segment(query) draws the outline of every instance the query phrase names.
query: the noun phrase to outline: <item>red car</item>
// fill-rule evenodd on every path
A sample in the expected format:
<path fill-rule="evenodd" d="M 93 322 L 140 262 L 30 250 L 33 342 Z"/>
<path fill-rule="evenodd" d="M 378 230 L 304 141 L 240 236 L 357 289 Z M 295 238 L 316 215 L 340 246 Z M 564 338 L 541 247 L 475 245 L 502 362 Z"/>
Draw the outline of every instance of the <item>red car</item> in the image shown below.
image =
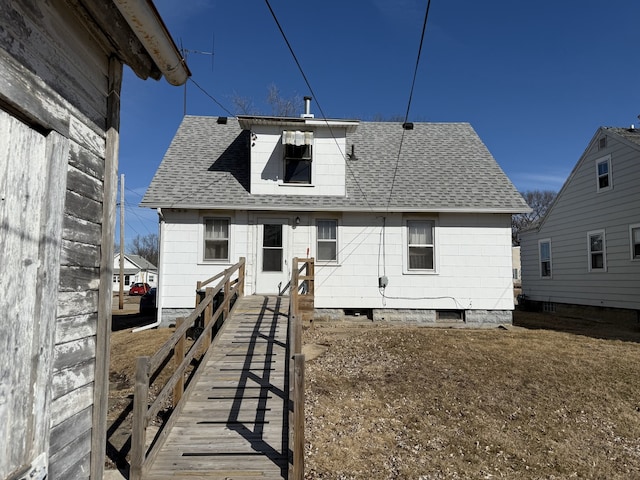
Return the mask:
<path fill-rule="evenodd" d="M 129 291 L 129 295 L 143 295 L 149 291 L 151 287 L 148 283 L 135 283 L 130 287 Z"/>

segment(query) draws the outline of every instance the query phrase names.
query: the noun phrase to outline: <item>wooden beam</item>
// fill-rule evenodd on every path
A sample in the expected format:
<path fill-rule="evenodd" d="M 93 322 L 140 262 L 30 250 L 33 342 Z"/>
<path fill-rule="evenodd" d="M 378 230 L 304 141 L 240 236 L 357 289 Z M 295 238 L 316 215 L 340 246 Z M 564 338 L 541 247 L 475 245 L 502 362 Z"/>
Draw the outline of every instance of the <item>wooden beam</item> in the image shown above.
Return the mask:
<path fill-rule="evenodd" d="M 103 475 L 106 439 L 109 385 L 110 341 L 112 320 L 111 313 L 112 301 L 114 240 L 119 146 L 119 119 L 113 117 L 107 120 L 116 124 L 107 126 L 106 144 L 102 224 L 101 254 L 100 263 L 100 287 L 98 295 L 98 322 L 96 334 L 96 366 L 94 388 L 94 414 L 93 419 L 90 479 L 101 480 Z M 119 112 L 123 65 L 117 58 L 111 57 L 109 69 L 109 112 Z"/>

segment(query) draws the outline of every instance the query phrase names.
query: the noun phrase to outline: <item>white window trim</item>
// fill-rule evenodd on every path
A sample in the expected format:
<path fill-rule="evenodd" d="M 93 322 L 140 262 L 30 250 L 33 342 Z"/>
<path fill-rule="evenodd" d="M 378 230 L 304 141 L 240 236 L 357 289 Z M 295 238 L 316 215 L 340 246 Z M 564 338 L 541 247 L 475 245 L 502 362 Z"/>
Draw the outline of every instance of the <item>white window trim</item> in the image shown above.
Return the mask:
<path fill-rule="evenodd" d="M 611 155 L 609 155 L 596 159 L 595 164 L 595 172 L 597 192 L 604 192 L 612 189 L 613 185 L 612 178 L 612 172 Z M 605 162 L 606 162 L 608 166 L 608 186 L 601 188 L 599 185 L 599 178 L 598 165 Z"/>
<path fill-rule="evenodd" d="M 554 270 L 553 266 L 552 245 L 551 238 L 546 238 L 538 240 L 538 262 L 539 274 L 540 278 L 545 279 L 552 279 Z M 542 271 L 542 267 L 541 246 L 544 242 L 549 244 L 549 255 L 550 271 L 550 275 L 546 276 L 543 276 Z"/>
<path fill-rule="evenodd" d="M 233 221 L 232 217 L 228 215 L 212 214 L 203 214 L 199 216 L 198 235 L 198 264 L 204 264 L 227 265 L 231 265 L 231 259 L 235 258 L 234 255 L 232 238 L 233 236 Z M 204 255 L 204 232 L 205 234 L 204 222 L 208 219 L 220 219 L 229 221 L 228 244 L 228 258 L 217 260 L 213 259 L 209 260 L 210 259 L 205 260 Z"/>
<path fill-rule="evenodd" d="M 342 233 L 341 223 L 339 218 L 323 217 L 318 217 L 314 219 L 313 237 L 313 241 L 315 253 L 315 260 L 318 264 L 327 265 L 332 265 L 336 266 L 341 264 L 340 246 L 341 244 L 341 231 Z M 322 260 L 318 259 L 318 231 L 317 227 L 318 221 L 336 221 L 336 260 Z"/>
<path fill-rule="evenodd" d="M 440 267 L 439 260 L 439 236 L 438 219 L 435 217 L 428 217 L 413 216 L 409 217 L 404 217 L 402 221 L 402 254 L 403 274 L 408 275 L 434 275 L 439 274 Z M 409 269 L 408 240 L 408 221 L 433 221 L 433 253 L 434 257 L 433 262 L 433 269 L 431 270 L 426 269 L 422 270 L 416 269 Z"/>
<path fill-rule="evenodd" d="M 607 270 L 606 240 L 605 231 L 604 229 L 600 229 L 587 232 L 587 249 L 588 271 L 591 272 L 606 272 Z M 602 244 L 603 264 L 603 268 L 592 268 L 591 257 L 591 241 L 590 239 L 592 235 L 598 235 L 602 235 Z"/>
<path fill-rule="evenodd" d="M 630 253 L 630 260 L 636 262 L 640 262 L 640 257 L 636 258 L 634 258 L 634 249 L 633 230 L 636 229 L 640 229 L 640 223 L 636 223 L 638 224 L 633 224 L 629 225 L 629 231 Z"/>

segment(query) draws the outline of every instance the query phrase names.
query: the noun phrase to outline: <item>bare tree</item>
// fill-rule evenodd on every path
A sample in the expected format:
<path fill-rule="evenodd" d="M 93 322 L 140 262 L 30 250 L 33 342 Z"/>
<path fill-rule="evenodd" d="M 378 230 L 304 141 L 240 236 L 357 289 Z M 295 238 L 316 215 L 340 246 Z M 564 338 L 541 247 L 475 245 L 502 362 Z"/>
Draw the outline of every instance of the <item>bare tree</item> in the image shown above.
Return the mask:
<path fill-rule="evenodd" d="M 514 245 L 519 245 L 520 242 L 519 237 L 520 232 L 537 226 L 541 221 L 556 197 L 557 192 L 549 190 L 533 190 L 520 193 L 527 203 L 533 210 L 528 213 L 517 214 L 512 216 L 512 240 Z"/>
<path fill-rule="evenodd" d="M 241 96 L 235 92 L 232 96 L 231 100 L 234 105 L 236 112 L 241 115 L 255 115 L 259 114 L 259 113 L 252 100 L 246 97 Z"/>
<path fill-rule="evenodd" d="M 149 234 L 144 236 L 137 235 L 132 241 L 128 249 L 130 254 L 139 255 L 154 265 L 158 265 L 158 234 Z"/>
<path fill-rule="evenodd" d="M 287 98 L 282 96 L 279 90 L 275 84 L 271 84 L 268 88 L 268 94 L 266 100 L 271 109 L 270 115 L 281 117 L 294 117 L 301 113 L 304 107 L 304 100 L 300 95 L 296 94 Z M 236 112 L 241 115 L 264 115 L 256 105 L 252 99 L 233 93 L 231 100 L 234 105 Z"/>
<path fill-rule="evenodd" d="M 271 84 L 268 89 L 267 103 L 271 106 L 272 115 L 283 117 L 292 117 L 297 115 L 302 112 L 303 100 L 300 95 L 296 94 L 288 98 L 283 97 L 275 84 Z"/>

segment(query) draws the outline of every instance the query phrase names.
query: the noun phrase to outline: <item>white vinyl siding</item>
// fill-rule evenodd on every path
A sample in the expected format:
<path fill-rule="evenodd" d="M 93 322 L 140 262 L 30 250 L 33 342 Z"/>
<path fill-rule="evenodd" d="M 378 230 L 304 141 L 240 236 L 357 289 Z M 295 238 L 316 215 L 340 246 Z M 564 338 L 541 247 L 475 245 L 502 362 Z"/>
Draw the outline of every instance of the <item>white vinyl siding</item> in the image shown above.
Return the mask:
<path fill-rule="evenodd" d="M 605 234 L 604 230 L 599 230 L 593 231 L 587 233 L 588 241 L 587 247 L 588 249 L 588 261 L 589 271 L 606 271 L 606 251 Z"/>
<path fill-rule="evenodd" d="M 540 276 L 544 278 L 551 278 L 552 274 L 551 246 L 551 240 L 549 239 L 539 240 L 538 246 L 540 271 Z"/>

